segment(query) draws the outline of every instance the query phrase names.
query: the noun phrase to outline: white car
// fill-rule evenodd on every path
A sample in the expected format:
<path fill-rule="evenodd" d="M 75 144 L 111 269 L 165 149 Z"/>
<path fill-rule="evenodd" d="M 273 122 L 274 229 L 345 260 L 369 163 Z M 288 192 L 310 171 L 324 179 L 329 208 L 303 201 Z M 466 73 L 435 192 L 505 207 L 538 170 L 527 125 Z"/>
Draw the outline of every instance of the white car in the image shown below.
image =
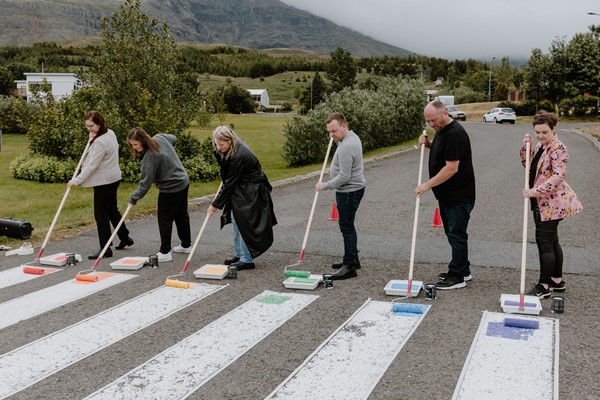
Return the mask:
<path fill-rule="evenodd" d="M 466 114 L 462 111 L 461 111 L 455 106 L 448 106 L 444 107 L 446 108 L 450 117 L 456 120 L 459 120 L 466 121 Z"/>
<path fill-rule="evenodd" d="M 487 113 L 483 115 L 483 122 L 491 122 L 498 123 L 509 122 L 512 124 L 514 124 L 516 120 L 516 115 L 515 111 L 511 108 L 494 108 Z"/>

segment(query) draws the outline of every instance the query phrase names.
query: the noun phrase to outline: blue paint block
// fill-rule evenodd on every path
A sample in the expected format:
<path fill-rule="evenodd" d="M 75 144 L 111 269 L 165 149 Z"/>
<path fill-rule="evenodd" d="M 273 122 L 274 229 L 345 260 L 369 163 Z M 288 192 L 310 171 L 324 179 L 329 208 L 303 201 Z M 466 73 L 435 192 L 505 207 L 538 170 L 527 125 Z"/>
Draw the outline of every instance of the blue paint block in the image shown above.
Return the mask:
<path fill-rule="evenodd" d="M 504 304 L 507 306 L 520 307 L 520 301 L 518 301 L 506 300 Z M 538 306 L 534 303 L 532 303 L 524 302 L 524 307 L 527 308 L 535 308 Z"/>
<path fill-rule="evenodd" d="M 400 290 L 407 290 L 408 288 L 408 287 L 407 283 L 393 283 L 390 287 L 391 289 Z"/>
<path fill-rule="evenodd" d="M 392 313 L 402 315 L 414 316 L 414 314 L 424 314 L 427 306 L 416 304 L 400 304 L 392 304 Z"/>
<path fill-rule="evenodd" d="M 497 337 L 512 340 L 527 340 L 535 333 L 534 329 L 519 328 L 507 326 L 501 322 L 491 322 L 487 325 L 486 336 Z"/>
<path fill-rule="evenodd" d="M 527 329 L 539 329 L 539 321 L 531 320 L 531 319 L 509 318 L 505 318 L 504 323 L 505 326 L 509 327 Z"/>

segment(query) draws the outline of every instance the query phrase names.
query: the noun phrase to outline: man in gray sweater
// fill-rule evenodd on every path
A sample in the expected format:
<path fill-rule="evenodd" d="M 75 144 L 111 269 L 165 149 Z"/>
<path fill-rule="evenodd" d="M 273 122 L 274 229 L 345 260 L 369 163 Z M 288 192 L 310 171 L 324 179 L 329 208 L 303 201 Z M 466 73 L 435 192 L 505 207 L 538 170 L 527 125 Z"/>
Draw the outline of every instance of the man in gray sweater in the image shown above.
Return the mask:
<path fill-rule="evenodd" d="M 337 269 L 333 276 L 334 281 L 358 276 L 356 270 L 361 268 L 358 256 L 357 241 L 357 233 L 355 227 L 355 215 L 365 191 L 365 181 L 363 170 L 362 144 L 360 138 L 352 131 L 348 129 L 345 117 L 340 113 L 332 113 L 327 120 L 327 130 L 338 146 L 334 155 L 330 169 L 330 181 L 317 183 L 315 187 L 317 191 L 332 189 L 336 191 L 336 201 L 338 213 L 338 221 L 344 244 L 344 255 L 342 261 L 332 264 L 332 268 Z"/>

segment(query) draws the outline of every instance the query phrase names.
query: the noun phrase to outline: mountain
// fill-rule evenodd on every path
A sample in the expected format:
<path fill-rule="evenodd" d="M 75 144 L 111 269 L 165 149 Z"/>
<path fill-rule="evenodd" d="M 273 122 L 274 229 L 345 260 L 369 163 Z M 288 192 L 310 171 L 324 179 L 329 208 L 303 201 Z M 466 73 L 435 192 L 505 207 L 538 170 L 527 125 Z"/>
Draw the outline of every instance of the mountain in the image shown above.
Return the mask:
<path fill-rule="evenodd" d="M 327 54 L 339 47 L 349 51 L 355 56 L 414 54 L 407 50 L 386 44 L 346 28 L 341 27 L 325 19 L 294 8 L 276 0 L 144 0 L 142 4 L 142 12 L 169 24 L 172 33 L 178 41 L 191 43 L 224 44 L 258 49 L 277 48 L 297 48 Z M 98 36 L 101 31 L 101 18 L 112 16 L 122 1 L 116 0 L 0 0 L 0 45 L 28 45 L 42 41 L 62 42 L 88 37 Z"/>

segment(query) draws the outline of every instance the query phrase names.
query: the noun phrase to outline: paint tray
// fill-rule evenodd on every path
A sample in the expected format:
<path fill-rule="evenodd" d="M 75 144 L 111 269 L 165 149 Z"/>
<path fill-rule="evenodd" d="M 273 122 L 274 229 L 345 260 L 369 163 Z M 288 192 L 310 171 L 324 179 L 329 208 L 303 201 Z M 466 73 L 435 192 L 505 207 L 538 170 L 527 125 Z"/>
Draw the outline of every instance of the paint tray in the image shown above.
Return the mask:
<path fill-rule="evenodd" d="M 384 289 L 387 295 L 400 296 L 409 296 L 408 289 L 408 280 L 390 280 Z M 423 282 L 414 280 L 412 282 L 410 297 L 417 297 L 422 289 L 423 287 Z"/>
<path fill-rule="evenodd" d="M 194 277 L 201 279 L 222 279 L 226 277 L 228 273 L 228 266 L 224 265 L 214 264 L 206 264 L 195 271 L 194 272 Z"/>
<path fill-rule="evenodd" d="M 144 265 L 148 263 L 148 257 L 135 257 L 127 256 L 129 257 L 124 257 L 109 264 L 113 270 L 137 270 L 141 269 Z"/>
<path fill-rule="evenodd" d="M 62 267 L 66 266 L 67 253 L 63 252 L 62 253 L 58 253 L 40 258 L 39 260 L 40 264 L 54 266 Z M 75 254 L 75 259 L 79 262 L 83 261 L 81 254 Z"/>
<path fill-rule="evenodd" d="M 535 296 L 524 296 L 524 309 L 522 310 L 519 309 L 520 303 L 520 294 L 501 294 L 501 299 L 500 299 L 503 312 L 508 313 L 528 314 L 533 315 L 539 315 L 542 309 L 541 303 L 539 298 Z"/>
<path fill-rule="evenodd" d="M 316 288 L 323 279 L 323 275 L 318 275 L 310 274 L 308 278 L 294 277 L 288 277 L 283 283 L 286 288 L 290 289 L 313 290 Z"/>

